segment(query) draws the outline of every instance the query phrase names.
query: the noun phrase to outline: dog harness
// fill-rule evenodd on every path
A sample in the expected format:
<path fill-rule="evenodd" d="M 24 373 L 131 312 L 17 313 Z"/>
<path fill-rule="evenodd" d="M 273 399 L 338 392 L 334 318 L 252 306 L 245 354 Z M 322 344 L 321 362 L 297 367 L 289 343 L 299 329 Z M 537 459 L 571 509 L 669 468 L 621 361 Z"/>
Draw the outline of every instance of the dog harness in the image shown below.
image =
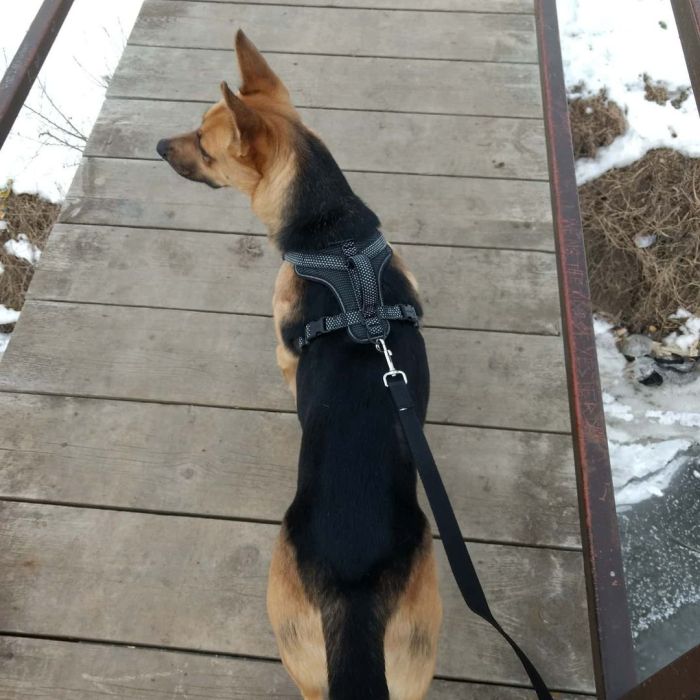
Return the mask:
<path fill-rule="evenodd" d="M 385 305 L 382 296 L 382 274 L 392 255 L 392 250 L 382 234 L 378 233 L 369 243 L 359 243 L 352 240 L 344 241 L 317 252 L 288 252 L 284 254 L 284 260 L 293 264 L 296 274 L 303 278 L 322 283 L 332 290 L 339 304 L 341 313 L 331 316 L 326 316 L 306 323 L 304 336 L 297 339 L 300 349 L 305 347 L 313 340 L 321 335 L 346 328 L 352 340 L 358 343 L 374 343 L 390 334 L 390 321 L 406 321 L 418 326 L 418 318 L 415 308 L 408 304 Z"/>

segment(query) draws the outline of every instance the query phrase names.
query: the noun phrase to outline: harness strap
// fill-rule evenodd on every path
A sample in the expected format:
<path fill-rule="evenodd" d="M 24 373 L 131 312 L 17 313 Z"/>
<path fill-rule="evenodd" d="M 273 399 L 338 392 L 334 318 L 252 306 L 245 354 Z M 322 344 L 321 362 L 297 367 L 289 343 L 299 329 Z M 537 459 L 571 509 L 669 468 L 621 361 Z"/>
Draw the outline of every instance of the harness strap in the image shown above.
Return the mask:
<path fill-rule="evenodd" d="M 299 345 L 301 349 L 309 344 L 312 340 L 324 334 L 336 331 L 360 323 L 364 323 L 366 319 L 361 311 L 357 310 L 326 317 L 307 323 L 305 327 L 305 336 L 299 339 Z M 374 310 L 379 319 L 387 320 L 410 321 L 418 325 L 418 317 L 414 307 L 410 305 L 399 304 L 390 306 L 381 306 Z"/>
<path fill-rule="evenodd" d="M 385 375 L 384 381 L 389 390 L 413 460 L 424 486 L 452 572 L 465 602 L 472 611 L 493 626 L 509 644 L 521 662 L 530 680 L 539 700 L 553 700 L 551 695 L 537 669 L 526 654 L 501 626 L 491 611 L 475 568 L 465 543 L 455 515 L 414 406 L 404 374 L 395 370 L 390 363 L 390 372 Z"/>
<path fill-rule="evenodd" d="M 373 342 L 387 337 L 390 331 L 390 320 L 411 322 L 418 326 L 418 317 L 414 307 L 404 304 L 384 305 L 381 292 L 381 274 L 392 253 L 384 236 L 378 232 L 376 236 L 361 248 L 362 243 L 352 240 L 346 240 L 319 252 L 301 252 L 289 251 L 284 254 L 284 260 L 294 265 L 295 272 L 302 277 L 326 284 L 334 293 L 340 305 L 341 313 L 331 316 L 326 316 L 306 323 L 303 336 L 297 340 L 300 349 L 308 346 L 311 341 L 321 335 L 345 328 L 355 342 Z"/>
<path fill-rule="evenodd" d="M 347 269 L 347 258 L 343 256 L 333 255 L 321 253 L 307 253 L 290 251 L 285 253 L 283 257 L 284 260 L 300 267 L 313 267 L 329 269 L 343 270 Z M 368 258 L 373 258 L 384 250 L 388 244 L 381 232 L 368 246 L 357 253 Z"/>

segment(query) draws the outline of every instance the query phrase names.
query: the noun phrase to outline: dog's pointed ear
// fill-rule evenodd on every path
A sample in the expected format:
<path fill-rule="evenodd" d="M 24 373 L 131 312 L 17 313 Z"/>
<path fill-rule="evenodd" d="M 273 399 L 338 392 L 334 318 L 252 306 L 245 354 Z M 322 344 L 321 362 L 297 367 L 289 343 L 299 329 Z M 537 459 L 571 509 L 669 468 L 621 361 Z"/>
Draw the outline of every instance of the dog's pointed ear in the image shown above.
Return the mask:
<path fill-rule="evenodd" d="M 247 105 L 231 91 L 226 81 L 223 81 L 220 86 L 225 103 L 231 113 L 237 134 L 239 146 L 239 155 L 246 155 L 253 139 L 262 127 L 262 121 L 258 113 Z"/>
<path fill-rule="evenodd" d="M 258 93 L 265 93 L 280 99 L 289 100 L 289 94 L 283 83 L 270 67 L 260 52 L 240 28 L 235 36 L 235 45 L 242 83 L 240 89 L 241 95 L 248 95 Z"/>

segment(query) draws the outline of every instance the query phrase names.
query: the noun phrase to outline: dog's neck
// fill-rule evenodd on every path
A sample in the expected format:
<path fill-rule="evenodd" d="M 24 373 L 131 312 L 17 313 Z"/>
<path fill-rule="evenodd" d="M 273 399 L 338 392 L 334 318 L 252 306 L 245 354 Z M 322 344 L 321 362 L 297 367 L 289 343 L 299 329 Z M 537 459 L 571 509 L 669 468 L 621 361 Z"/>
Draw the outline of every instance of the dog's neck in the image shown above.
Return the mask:
<path fill-rule="evenodd" d="M 371 238 L 380 226 L 380 220 L 353 191 L 338 165 L 326 147 L 315 135 L 304 129 L 297 135 L 299 140 L 294 153 L 295 164 L 277 226 L 271 231 L 273 239 L 282 253 L 290 251 L 320 250 L 340 241 L 351 239 L 360 241 Z"/>

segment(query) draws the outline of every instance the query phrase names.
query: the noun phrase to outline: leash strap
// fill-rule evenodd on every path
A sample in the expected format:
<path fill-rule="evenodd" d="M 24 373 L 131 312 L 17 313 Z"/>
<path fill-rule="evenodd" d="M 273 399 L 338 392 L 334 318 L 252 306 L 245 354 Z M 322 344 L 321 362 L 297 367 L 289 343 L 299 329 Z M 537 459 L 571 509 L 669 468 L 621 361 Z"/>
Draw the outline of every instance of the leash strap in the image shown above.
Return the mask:
<path fill-rule="evenodd" d="M 382 341 L 376 347 L 385 354 L 390 370 L 384 376 L 384 382 L 389 390 L 413 460 L 424 486 L 452 572 L 463 598 L 470 610 L 491 624 L 506 640 L 520 660 L 530 680 L 539 700 L 553 700 L 551 695 L 537 669 L 526 654 L 501 626 L 492 613 L 468 550 L 436 464 L 415 410 L 404 373 L 395 369 L 385 345 Z"/>

